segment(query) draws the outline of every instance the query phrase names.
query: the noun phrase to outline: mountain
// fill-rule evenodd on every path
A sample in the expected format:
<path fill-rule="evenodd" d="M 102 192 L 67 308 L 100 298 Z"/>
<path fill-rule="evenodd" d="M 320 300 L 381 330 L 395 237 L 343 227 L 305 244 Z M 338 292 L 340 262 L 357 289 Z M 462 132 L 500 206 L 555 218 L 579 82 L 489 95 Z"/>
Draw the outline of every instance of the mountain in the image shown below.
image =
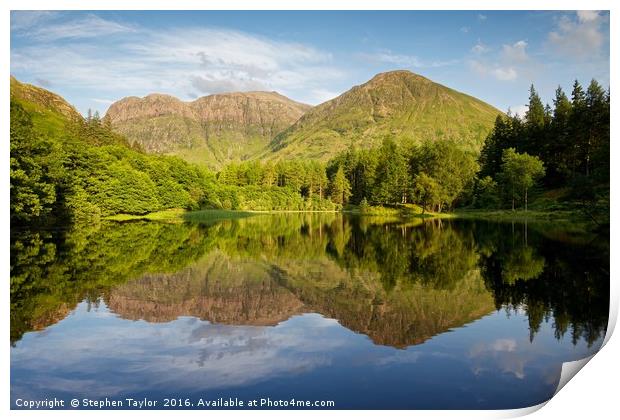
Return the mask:
<path fill-rule="evenodd" d="M 152 94 L 143 98 L 127 97 L 112 104 L 103 118 L 116 132 L 126 137 L 130 144 L 137 144 L 147 152 L 176 155 L 190 162 L 202 164 L 218 170 L 229 161 L 255 158 L 274 160 L 297 158 L 327 160 L 348 147 L 367 148 L 377 146 L 388 136 L 406 146 L 425 140 L 455 139 L 468 149 L 478 152 L 500 111 L 482 101 L 439 84 L 406 70 L 383 73 L 331 100 L 314 107 L 294 101 L 275 92 L 216 93 L 187 103 L 169 95 Z M 35 125 L 60 135 L 68 122 L 83 119 L 76 109 L 59 96 L 44 89 L 20 82 L 11 76 L 11 98 L 32 112 Z"/>
<path fill-rule="evenodd" d="M 190 102 L 184 102 L 172 96 L 159 94 L 152 94 L 143 98 L 127 97 L 111 105 L 106 114 L 105 119 L 110 121 L 114 130 L 124 135 L 132 142 L 137 142 L 148 152 L 174 154 L 196 163 L 202 163 L 217 169 L 230 160 L 250 158 L 263 151 L 272 138 L 298 120 L 311 106 L 296 102 L 275 92 L 245 92 L 209 95 Z"/>
<path fill-rule="evenodd" d="M 82 116 L 76 109 L 60 96 L 45 89 L 29 84 L 18 81 L 15 77 L 10 76 L 10 96 L 11 100 L 20 104 L 24 109 L 30 113 L 33 123 L 38 130 L 53 136 L 61 135 L 69 123 L 83 120 Z"/>
<path fill-rule="evenodd" d="M 216 249 L 199 261 L 176 273 L 148 274 L 112 288 L 105 298 L 106 306 L 121 318 L 151 322 L 169 322 L 184 316 L 191 316 L 217 324 L 241 326 L 274 326 L 302 313 L 319 313 L 328 318 L 336 319 L 345 328 L 366 335 L 376 344 L 403 348 L 422 343 L 434 336 L 454 328 L 460 327 L 494 311 L 493 296 L 485 287 L 479 270 L 471 270 L 450 290 L 436 289 L 432 287 L 404 282 L 399 283 L 394 290 L 386 291 L 378 273 L 361 269 L 353 275 L 326 257 L 307 259 L 267 256 L 266 261 L 256 261 L 250 258 L 235 257 Z"/>
<path fill-rule="evenodd" d="M 378 74 L 369 81 L 353 88 L 339 96 L 313 108 L 289 128 L 275 137 L 263 157 L 279 159 L 300 158 L 298 157 L 326 160 L 351 146 L 366 148 L 378 146 L 384 138 L 389 136 L 404 145 L 415 144 L 425 139 L 438 140 L 451 138 L 461 142 L 466 149 L 479 151 L 497 116 L 501 112 L 483 101 L 436 83 L 420 75 L 401 70 Z"/>

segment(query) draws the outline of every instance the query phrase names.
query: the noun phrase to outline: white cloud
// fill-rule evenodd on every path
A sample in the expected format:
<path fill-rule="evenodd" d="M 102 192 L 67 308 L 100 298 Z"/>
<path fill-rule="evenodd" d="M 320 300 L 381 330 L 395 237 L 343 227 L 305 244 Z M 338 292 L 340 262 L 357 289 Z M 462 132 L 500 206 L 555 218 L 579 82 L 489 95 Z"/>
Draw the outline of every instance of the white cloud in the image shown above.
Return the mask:
<path fill-rule="evenodd" d="M 590 10 L 583 10 L 581 11 L 577 11 L 577 15 L 580 22 L 588 22 L 597 20 L 600 16 L 598 11 Z"/>
<path fill-rule="evenodd" d="M 372 53 L 365 53 L 359 54 L 360 57 L 368 61 L 375 62 L 379 62 L 392 64 L 400 66 L 411 67 L 422 67 L 422 62 L 417 56 L 391 53 L 391 51 L 382 51 L 384 52 Z"/>
<path fill-rule="evenodd" d="M 526 49 L 528 45 L 526 41 L 521 40 L 511 45 L 503 44 L 502 51 L 503 59 L 508 62 L 513 63 L 518 63 L 527 61 L 529 58 L 527 54 Z"/>
<path fill-rule="evenodd" d="M 16 33 L 37 40 L 47 42 L 65 39 L 80 39 L 107 36 L 120 33 L 135 32 L 136 28 L 109 20 L 90 14 L 76 19 L 60 22 L 57 19 L 52 23 L 45 24 L 45 22 L 55 19 L 58 15 L 47 12 L 37 13 L 31 16 L 27 12 L 23 12 L 23 15 L 19 15 L 15 24 L 12 23 L 11 29 Z"/>
<path fill-rule="evenodd" d="M 598 11 L 578 11 L 576 15 L 576 19 L 565 15 L 558 19 L 556 25 L 556 29 L 548 34 L 548 42 L 556 53 L 569 57 L 576 58 L 580 60 L 584 60 L 600 54 L 606 37 L 602 29 L 604 18 Z"/>
<path fill-rule="evenodd" d="M 486 77 L 489 76 L 501 81 L 512 81 L 518 78 L 520 74 L 527 73 L 527 68 L 531 63 L 526 50 L 528 46 L 527 42 L 522 39 L 512 44 L 503 44 L 500 54 L 496 54 L 492 57 L 480 57 L 491 49 L 479 41 L 470 51 L 478 58 L 470 60 L 469 65 L 472 70 L 480 76 Z"/>
<path fill-rule="evenodd" d="M 312 91 L 323 87 L 327 80 L 332 81 L 342 77 L 344 71 L 332 66 L 332 55 L 305 44 L 275 40 L 238 31 L 210 28 L 175 28 L 153 31 L 137 26 L 130 26 L 106 20 L 94 15 L 87 15 L 82 18 L 60 23 L 56 20 L 24 34 L 29 45 L 11 50 L 11 71 L 26 73 L 33 77 L 52 81 L 55 85 L 89 89 L 99 95 L 111 96 L 116 90 L 139 96 L 153 92 L 169 93 L 175 95 L 184 92 L 190 97 L 226 91 L 275 90 L 285 95 L 300 93 L 295 98 L 301 101 L 314 100 Z M 115 42 L 104 39 L 94 48 L 91 44 L 80 42 L 78 38 L 123 32 L 122 42 Z M 63 39 L 62 46 L 56 41 Z"/>
<path fill-rule="evenodd" d="M 48 11 L 11 11 L 10 18 L 10 26 L 12 32 L 19 32 L 28 30 L 46 21 L 52 20 L 60 15 L 56 12 Z"/>
<path fill-rule="evenodd" d="M 487 76 L 489 75 L 500 81 L 510 81 L 515 80 L 518 76 L 517 70 L 513 67 L 505 67 L 495 64 L 489 64 L 482 62 L 478 60 L 470 60 L 469 63 L 470 69 L 471 69 L 480 76 Z"/>
<path fill-rule="evenodd" d="M 375 53 L 366 53 L 358 54 L 359 57 L 365 60 L 373 62 L 386 63 L 398 66 L 414 68 L 433 68 L 449 66 L 459 63 L 459 60 L 441 60 L 425 61 L 414 55 L 396 54 L 388 50 Z"/>
<path fill-rule="evenodd" d="M 325 102 L 334 98 L 340 95 L 341 93 L 342 92 L 337 92 L 318 88 L 320 89 L 313 89 L 311 92 L 311 98 L 315 99 L 314 100 L 313 103 L 317 103 L 317 104 Z"/>
<path fill-rule="evenodd" d="M 487 20 L 487 16 L 483 14 L 478 14 L 477 17 L 479 21 L 485 21 Z"/>
<path fill-rule="evenodd" d="M 471 50 L 473 53 L 478 55 L 483 54 L 491 50 L 488 47 L 480 41 L 478 41 L 478 43 L 471 48 Z"/>
<path fill-rule="evenodd" d="M 517 78 L 517 71 L 512 67 L 497 67 L 493 69 L 490 72 L 493 76 L 499 80 L 505 81 L 509 81 L 513 80 Z"/>
<path fill-rule="evenodd" d="M 460 31 L 463 33 L 467 33 L 471 30 L 470 29 L 468 26 L 464 26 L 460 28 Z"/>
<path fill-rule="evenodd" d="M 513 352 L 515 351 L 517 347 L 517 343 L 515 339 L 501 338 L 503 339 L 496 339 L 491 345 L 492 350 L 496 351 Z"/>
<path fill-rule="evenodd" d="M 106 105 L 110 105 L 115 102 L 114 100 L 97 98 L 91 98 L 91 100 L 97 103 L 105 104 Z"/>
<path fill-rule="evenodd" d="M 98 319 L 86 310 L 82 302 L 71 315 L 53 328 L 62 328 L 63 324 L 77 318 L 88 320 L 88 331 L 74 328 L 64 334 L 35 335 L 28 346 L 19 346 L 11 357 L 30 373 L 16 381 L 15 388 L 32 396 L 50 389 L 58 389 L 78 395 L 86 394 L 90 397 L 113 397 L 118 395 L 139 393 L 155 386 L 184 392 L 188 390 L 222 388 L 252 384 L 282 376 L 292 376 L 332 364 L 333 352 L 346 347 L 348 341 L 356 337 L 352 332 L 333 334 L 344 329 L 334 320 L 326 320 L 318 314 L 305 314 L 272 327 L 218 325 L 183 316 L 171 322 L 149 324 L 147 329 L 143 321 L 130 321 L 118 318 Z M 46 366 L 55 367 L 43 382 L 35 373 Z M 69 380 L 63 377 L 62 372 L 76 373 Z M 124 378 L 123 387 L 118 387 L 118 374 Z M 104 371 L 113 373 L 97 377 L 96 373 Z M 109 355 L 104 361 L 99 354 Z M 118 339 L 127 345 L 119 346 Z"/>

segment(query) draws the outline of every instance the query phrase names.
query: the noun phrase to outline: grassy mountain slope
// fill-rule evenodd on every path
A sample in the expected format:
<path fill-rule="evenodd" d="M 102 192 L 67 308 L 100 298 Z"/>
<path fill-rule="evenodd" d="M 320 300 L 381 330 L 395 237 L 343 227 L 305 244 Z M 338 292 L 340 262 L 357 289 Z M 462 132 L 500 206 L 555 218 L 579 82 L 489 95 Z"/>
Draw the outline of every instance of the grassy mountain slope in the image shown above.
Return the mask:
<path fill-rule="evenodd" d="M 425 139 L 455 139 L 471 150 L 479 150 L 500 111 L 480 100 L 441 85 L 408 71 L 393 71 L 379 74 L 365 84 L 355 87 L 334 99 L 319 105 L 306 113 L 300 120 L 275 138 L 270 144 L 270 150 L 262 157 L 281 159 L 300 157 L 326 160 L 349 147 L 367 148 L 379 145 L 382 139 L 388 136 L 405 145 L 413 144 Z"/>
<path fill-rule="evenodd" d="M 276 134 L 290 126 L 311 107 L 291 100 L 274 92 L 247 92 L 219 94 L 203 97 L 191 102 L 184 102 L 170 95 L 152 94 L 143 98 L 129 97 L 112 104 L 107 113 L 105 119 L 110 121 L 114 129 L 132 141 L 138 142 L 148 152 L 178 155 L 191 162 L 205 164 L 210 167 L 217 168 L 232 160 L 245 160 L 259 154 Z"/>
<path fill-rule="evenodd" d="M 20 82 L 11 75 L 10 82 L 10 96 L 11 100 L 21 105 L 31 116 L 35 127 L 43 134 L 53 137 L 57 137 L 63 134 L 69 124 L 75 122 L 83 120 L 83 118 L 76 109 L 60 96 L 47 90 L 28 84 Z"/>
<path fill-rule="evenodd" d="M 184 102 L 170 95 L 152 94 L 143 98 L 127 97 L 111 105 L 104 119 L 117 132 L 150 153 L 176 155 L 187 161 L 218 170 L 228 162 L 255 158 L 276 160 L 294 158 L 327 160 L 348 147 L 367 148 L 378 146 L 384 137 L 391 137 L 401 144 L 410 145 L 425 139 L 455 139 L 467 149 L 478 151 L 500 111 L 477 99 L 433 82 L 423 77 L 407 71 L 395 71 L 379 74 L 365 84 L 355 87 L 336 98 L 313 108 L 291 100 L 275 92 L 254 92 L 218 94 L 203 97 L 191 102 Z M 79 113 L 59 96 L 40 88 L 21 83 L 11 77 L 11 98 L 19 102 L 32 114 L 35 125 L 52 133 L 63 133 L 68 121 L 83 120 Z"/>

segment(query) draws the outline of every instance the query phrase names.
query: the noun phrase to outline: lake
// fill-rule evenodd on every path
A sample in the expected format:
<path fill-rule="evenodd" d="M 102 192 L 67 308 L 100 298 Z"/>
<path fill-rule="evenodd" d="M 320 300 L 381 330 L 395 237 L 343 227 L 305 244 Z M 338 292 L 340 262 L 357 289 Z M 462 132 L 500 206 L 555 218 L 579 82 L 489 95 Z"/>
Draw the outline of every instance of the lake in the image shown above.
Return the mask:
<path fill-rule="evenodd" d="M 498 223 L 466 220 L 396 220 L 325 213 L 263 215 L 203 223 L 110 222 L 58 231 L 11 231 L 11 406 L 17 409 L 16 400 L 65 399 L 121 400 L 128 398 L 158 400 L 158 409 L 165 399 L 188 401 L 227 399 L 333 401 L 334 409 L 477 409 L 520 408 L 540 403 L 552 397 L 559 380 L 562 363 L 586 357 L 598 351 L 605 336 L 609 307 L 609 237 L 547 224 Z"/>

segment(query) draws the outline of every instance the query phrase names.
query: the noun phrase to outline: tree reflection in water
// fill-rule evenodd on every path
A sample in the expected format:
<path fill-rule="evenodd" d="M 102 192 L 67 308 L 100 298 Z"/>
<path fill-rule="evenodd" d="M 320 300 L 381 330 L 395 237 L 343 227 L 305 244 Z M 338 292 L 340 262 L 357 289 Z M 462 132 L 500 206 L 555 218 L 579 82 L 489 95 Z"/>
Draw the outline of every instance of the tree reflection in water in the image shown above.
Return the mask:
<path fill-rule="evenodd" d="M 26 331 L 40 330 L 63 319 L 82 300 L 96 306 L 101 301 L 121 317 L 162 323 L 183 316 L 192 316 L 215 323 L 231 325 L 274 325 L 299 313 L 316 312 L 339 321 L 345 327 L 368 336 L 376 343 L 400 348 L 418 344 L 435 335 L 470 322 L 496 309 L 526 311 L 532 341 L 544 320 L 551 319 L 558 340 L 569 331 L 574 343 L 583 338 L 591 345 L 606 332 L 609 304 L 609 239 L 587 233 L 568 233 L 552 226 L 503 224 L 476 221 L 416 220 L 412 222 L 316 213 L 267 215 L 207 224 L 195 223 L 170 224 L 149 222 L 107 223 L 92 227 L 43 232 L 11 231 L 11 343 L 18 342 Z"/>

